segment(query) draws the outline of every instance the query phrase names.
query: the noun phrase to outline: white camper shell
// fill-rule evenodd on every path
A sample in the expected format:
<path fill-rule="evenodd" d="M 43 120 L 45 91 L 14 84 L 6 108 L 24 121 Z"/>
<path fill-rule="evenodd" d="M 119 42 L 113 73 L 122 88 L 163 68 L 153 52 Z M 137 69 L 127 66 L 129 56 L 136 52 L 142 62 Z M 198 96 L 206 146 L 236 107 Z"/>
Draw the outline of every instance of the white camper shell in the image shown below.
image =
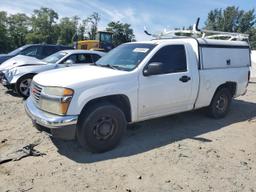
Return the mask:
<path fill-rule="evenodd" d="M 233 41 L 217 40 L 201 39 L 201 37 L 198 41 L 200 48 L 200 57 L 202 66 L 202 69 L 206 69 L 227 68 L 248 67 L 250 66 L 250 49 L 247 42 L 241 41 Z"/>

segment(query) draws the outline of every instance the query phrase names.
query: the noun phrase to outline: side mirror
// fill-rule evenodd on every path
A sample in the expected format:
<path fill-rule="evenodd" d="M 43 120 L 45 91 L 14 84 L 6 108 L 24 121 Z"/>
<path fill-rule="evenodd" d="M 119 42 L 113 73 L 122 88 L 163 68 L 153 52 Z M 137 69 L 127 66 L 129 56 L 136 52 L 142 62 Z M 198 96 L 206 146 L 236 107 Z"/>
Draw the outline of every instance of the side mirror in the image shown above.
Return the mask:
<path fill-rule="evenodd" d="M 162 73 L 163 65 L 163 63 L 159 62 L 153 62 L 149 64 L 148 64 L 146 68 L 144 68 L 143 72 L 144 76 L 147 76 L 160 74 Z"/>
<path fill-rule="evenodd" d="M 75 63 L 74 62 L 74 61 L 70 59 L 66 61 L 65 61 L 64 65 L 65 64 L 68 66 Z"/>

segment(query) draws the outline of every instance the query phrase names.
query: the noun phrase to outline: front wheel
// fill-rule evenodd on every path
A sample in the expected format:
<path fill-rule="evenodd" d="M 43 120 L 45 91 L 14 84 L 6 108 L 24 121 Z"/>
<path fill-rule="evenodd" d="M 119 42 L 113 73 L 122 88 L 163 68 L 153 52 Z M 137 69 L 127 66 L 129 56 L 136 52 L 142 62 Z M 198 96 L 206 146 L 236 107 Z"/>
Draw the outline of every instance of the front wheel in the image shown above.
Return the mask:
<path fill-rule="evenodd" d="M 30 87 L 33 76 L 34 75 L 26 75 L 28 76 L 21 77 L 17 82 L 15 88 L 16 92 L 21 96 L 25 98 L 29 97 L 30 91 Z"/>
<path fill-rule="evenodd" d="M 106 103 L 102 103 L 93 106 L 82 114 L 78 124 L 77 135 L 78 142 L 84 147 L 94 152 L 98 152 L 98 153 L 107 151 L 113 149 L 120 141 L 126 129 L 127 123 L 125 116 L 122 110 L 114 105 Z"/>
<path fill-rule="evenodd" d="M 215 94 L 213 98 L 209 107 L 208 108 L 208 115 L 214 118 L 221 118 L 225 117 L 229 110 L 230 102 L 231 104 L 232 96 L 230 90 L 226 88 L 220 88 Z"/>

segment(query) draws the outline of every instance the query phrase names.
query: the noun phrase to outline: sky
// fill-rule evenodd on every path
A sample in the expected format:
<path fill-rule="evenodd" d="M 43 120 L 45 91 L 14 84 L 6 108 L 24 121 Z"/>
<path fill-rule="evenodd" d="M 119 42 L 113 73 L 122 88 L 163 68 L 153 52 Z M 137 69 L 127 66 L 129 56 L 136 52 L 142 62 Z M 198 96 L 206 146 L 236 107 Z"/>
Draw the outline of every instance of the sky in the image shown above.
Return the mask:
<path fill-rule="evenodd" d="M 203 26 L 209 11 L 216 8 L 222 8 L 224 9 L 228 6 L 237 6 L 241 9 L 245 10 L 254 9 L 256 10 L 256 0 L 177 0 L 100 0 L 0 0 L 0 11 L 5 11 L 9 14 L 24 13 L 31 15 L 34 9 L 38 9 L 41 7 L 45 7 L 53 9 L 59 14 L 59 17 L 65 17 L 78 16 L 83 19 L 95 12 L 99 12 L 101 19 L 99 25 L 99 29 L 102 30 L 106 27 L 109 22 L 114 21 L 119 21 L 130 24 L 134 31 L 137 40 L 147 40 L 151 38 L 144 34 L 143 29 L 145 25 L 148 28 L 150 32 L 154 32 L 161 31 L 166 28 L 171 29 L 181 27 L 187 27 L 194 24 L 198 16 L 201 18 L 201 22 L 200 26 Z"/>

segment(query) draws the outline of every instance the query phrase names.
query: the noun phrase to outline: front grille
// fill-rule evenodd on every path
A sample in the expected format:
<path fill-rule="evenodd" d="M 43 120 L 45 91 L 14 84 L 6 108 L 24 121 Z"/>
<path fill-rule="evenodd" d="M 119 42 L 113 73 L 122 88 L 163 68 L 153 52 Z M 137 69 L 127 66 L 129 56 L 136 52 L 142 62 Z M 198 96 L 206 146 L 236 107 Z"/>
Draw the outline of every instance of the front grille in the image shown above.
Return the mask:
<path fill-rule="evenodd" d="M 39 85 L 33 81 L 31 87 L 31 93 L 34 103 L 39 107 L 40 100 L 42 88 L 43 87 Z"/>

